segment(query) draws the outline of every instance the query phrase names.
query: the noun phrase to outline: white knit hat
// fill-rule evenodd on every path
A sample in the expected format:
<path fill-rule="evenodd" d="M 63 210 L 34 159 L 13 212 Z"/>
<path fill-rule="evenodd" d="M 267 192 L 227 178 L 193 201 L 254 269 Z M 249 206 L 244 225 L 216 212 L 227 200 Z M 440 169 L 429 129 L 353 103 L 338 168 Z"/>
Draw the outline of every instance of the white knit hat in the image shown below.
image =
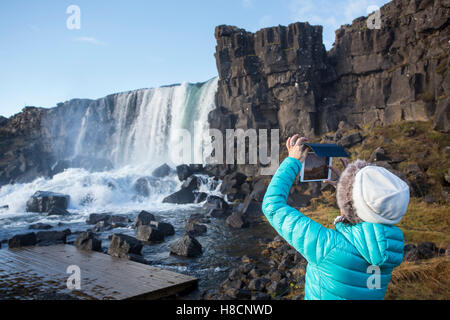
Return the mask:
<path fill-rule="evenodd" d="M 401 179 L 383 167 L 373 166 L 365 166 L 356 173 L 352 189 L 353 206 L 356 210 L 356 214 L 364 221 L 373 223 L 388 224 L 390 225 L 398 223 L 406 212 L 408 207 L 410 196 L 409 186 Z"/>

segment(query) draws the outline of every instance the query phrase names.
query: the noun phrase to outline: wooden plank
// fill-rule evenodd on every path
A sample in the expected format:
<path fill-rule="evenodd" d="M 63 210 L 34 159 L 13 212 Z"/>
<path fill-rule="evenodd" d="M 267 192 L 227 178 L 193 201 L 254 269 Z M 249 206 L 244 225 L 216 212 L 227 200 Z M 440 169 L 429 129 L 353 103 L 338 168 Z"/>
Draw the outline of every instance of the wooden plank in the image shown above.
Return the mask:
<path fill-rule="evenodd" d="M 138 263 L 130 260 L 117 258 L 98 252 L 79 250 L 71 245 L 56 245 L 41 247 L 37 246 L 13 249 L 6 249 L 0 250 L 0 288 L 7 290 L 25 286 L 40 287 L 53 291 L 67 290 L 66 283 L 69 276 L 66 272 L 68 265 L 76 265 L 80 267 L 81 273 L 81 289 L 78 296 L 84 299 L 128 299 L 135 298 L 156 299 L 172 295 L 196 285 L 198 279 L 186 275 Z"/>

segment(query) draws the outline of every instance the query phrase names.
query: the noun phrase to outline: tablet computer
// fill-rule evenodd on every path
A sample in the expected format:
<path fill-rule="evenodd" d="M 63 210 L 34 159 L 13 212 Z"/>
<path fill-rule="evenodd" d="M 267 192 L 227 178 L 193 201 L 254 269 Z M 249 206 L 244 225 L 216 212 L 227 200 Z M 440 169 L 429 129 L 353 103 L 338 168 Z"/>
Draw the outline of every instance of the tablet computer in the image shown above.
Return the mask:
<path fill-rule="evenodd" d="M 309 152 L 303 164 L 302 165 L 300 179 L 301 182 L 320 181 L 327 180 L 331 178 L 331 170 L 330 168 L 332 164 L 332 157 L 321 157 L 313 152 Z"/>

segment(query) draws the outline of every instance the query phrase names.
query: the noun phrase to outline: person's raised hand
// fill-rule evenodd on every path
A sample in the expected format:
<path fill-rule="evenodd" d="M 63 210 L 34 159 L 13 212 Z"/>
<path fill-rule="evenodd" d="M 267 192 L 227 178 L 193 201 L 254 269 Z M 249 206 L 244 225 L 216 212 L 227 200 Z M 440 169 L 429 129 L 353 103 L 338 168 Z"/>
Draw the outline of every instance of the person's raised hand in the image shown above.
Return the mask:
<path fill-rule="evenodd" d="M 309 148 L 305 145 L 303 144 L 309 139 L 305 137 L 299 137 L 299 133 L 287 139 L 286 144 L 287 149 L 290 157 L 297 159 L 301 162 L 304 163 L 305 160 L 308 153 Z"/>

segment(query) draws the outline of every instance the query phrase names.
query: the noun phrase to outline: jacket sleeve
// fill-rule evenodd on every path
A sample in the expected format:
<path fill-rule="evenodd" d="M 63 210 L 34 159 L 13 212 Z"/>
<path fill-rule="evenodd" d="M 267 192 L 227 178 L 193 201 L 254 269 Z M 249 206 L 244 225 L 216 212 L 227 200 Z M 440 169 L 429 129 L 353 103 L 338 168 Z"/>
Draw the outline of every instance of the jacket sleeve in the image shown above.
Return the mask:
<path fill-rule="evenodd" d="M 269 222 L 282 237 L 311 263 L 318 264 L 335 245 L 335 241 L 336 235 L 334 230 L 328 229 L 304 215 L 302 213 L 286 204 L 290 189 L 302 165 L 298 159 L 287 157 L 282 163 L 273 177 L 269 185 L 263 200 L 262 209 Z"/>

